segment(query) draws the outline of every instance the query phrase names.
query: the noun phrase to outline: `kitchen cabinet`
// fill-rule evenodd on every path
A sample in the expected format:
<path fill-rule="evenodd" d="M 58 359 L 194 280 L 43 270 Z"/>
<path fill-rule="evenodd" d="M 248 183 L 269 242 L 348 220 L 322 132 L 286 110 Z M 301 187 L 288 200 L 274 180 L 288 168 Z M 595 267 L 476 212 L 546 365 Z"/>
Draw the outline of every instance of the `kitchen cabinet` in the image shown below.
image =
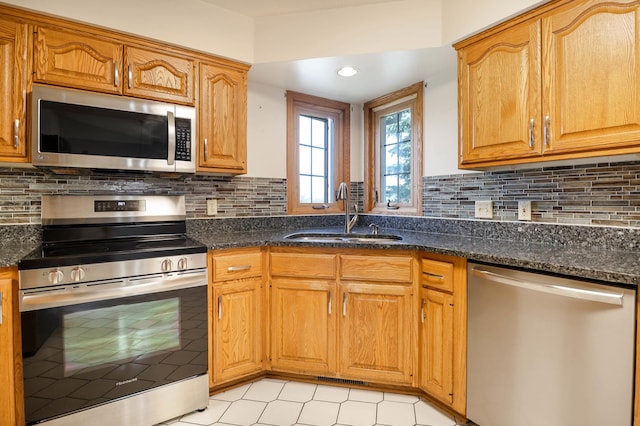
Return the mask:
<path fill-rule="evenodd" d="M 427 393 L 461 414 L 465 415 L 466 399 L 466 260 L 456 257 L 432 254 L 421 254 L 421 260 L 419 333 L 418 346 L 419 357 L 418 364 L 419 371 L 418 386 Z"/>
<path fill-rule="evenodd" d="M 271 329 L 271 370 L 312 375 L 320 375 L 335 374 L 337 366 L 337 354 L 336 350 L 337 332 L 336 272 L 337 256 L 333 254 L 271 251 L 270 255 Z"/>
<path fill-rule="evenodd" d="M 339 371 L 342 377 L 378 382 L 410 385 L 412 381 L 413 367 L 412 360 L 414 356 L 412 341 L 412 300 L 413 288 L 412 257 L 406 256 L 357 255 L 340 255 L 340 276 L 341 314 L 339 329 Z"/>
<path fill-rule="evenodd" d="M 210 318 L 211 324 L 210 337 L 210 387 L 249 376 L 263 371 L 263 333 L 262 329 L 263 279 L 262 274 L 263 252 L 258 248 L 212 251 L 209 256 L 211 276 L 210 291 Z"/>
<path fill-rule="evenodd" d="M 202 63 L 200 67 L 200 89 L 198 127 L 198 154 L 197 171 L 202 172 L 229 174 L 245 174 L 247 170 L 246 136 L 247 110 L 247 75 L 248 67 L 244 66 L 218 63 Z"/>
<path fill-rule="evenodd" d="M 271 370 L 298 374 L 319 375 L 387 384 L 411 385 L 413 372 L 412 325 L 413 257 L 409 255 L 371 253 L 367 250 L 316 250 L 312 249 L 272 248 L 270 255 L 271 319 Z"/>
<path fill-rule="evenodd" d="M 587 157 L 635 153 L 640 152 L 640 39 L 637 28 L 640 21 L 640 5 L 632 1 L 613 1 L 584 0 L 580 1 L 555 1 L 457 44 L 459 69 L 460 167 L 471 168 L 553 160 L 569 160 Z"/>
<path fill-rule="evenodd" d="M 21 334 L 17 290 L 18 292 L 17 272 L 14 268 L 0 269 L 0 381 L 1 385 L 0 390 L 0 425 L 17 425 L 24 424 L 24 414 L 22 368 Z"/>
<path fill-rule="evenodd" d="M 28 162 L 28 144 L 26 138 L 26 130 L 27 90 L 30 79 L 30 64 L 28 57 L 30 36 L 27 24 L 17 22 L 3 17 L 0 21 L 0 74 L 3 78 L 0 78 L 0 162 Z"/>
<path fill-rule="evenodd" d="M 66 29 L 57 29 L 38 26 L 35 37 L 35 81 L 43 83 L 54 84 L 75 88 L 144 98 L 190 105 L 194 104 L 195 61 L 187 57 L 165 53 L 159 45 L 157 48 L 130 46 L 119 40 Z"/>

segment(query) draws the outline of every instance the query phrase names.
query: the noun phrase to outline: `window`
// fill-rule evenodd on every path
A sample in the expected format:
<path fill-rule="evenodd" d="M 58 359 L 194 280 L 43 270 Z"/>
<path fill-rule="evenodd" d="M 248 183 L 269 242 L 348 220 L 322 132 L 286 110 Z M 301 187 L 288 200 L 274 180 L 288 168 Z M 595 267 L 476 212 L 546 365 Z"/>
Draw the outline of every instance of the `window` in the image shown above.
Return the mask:
<path fill-rule="evenodd" d="M 365 143 L 365 209 L 374 213 L 421 214 L 422 186 L 422 136 L 423 82 L 408 87 L 365 103 L 364 108 Z"/>
<path fill-rule="evenodd" d="M 287 142 L 288 162 L 287 180 L 288 214 L 297 214 L 335 213 L 343 210 L 343 202 L 335 203 L 335 193 L 340 182 L 349 182 L 349 141 L 350 121 L 349 104 L 294 92 L 287 91 Z"/>

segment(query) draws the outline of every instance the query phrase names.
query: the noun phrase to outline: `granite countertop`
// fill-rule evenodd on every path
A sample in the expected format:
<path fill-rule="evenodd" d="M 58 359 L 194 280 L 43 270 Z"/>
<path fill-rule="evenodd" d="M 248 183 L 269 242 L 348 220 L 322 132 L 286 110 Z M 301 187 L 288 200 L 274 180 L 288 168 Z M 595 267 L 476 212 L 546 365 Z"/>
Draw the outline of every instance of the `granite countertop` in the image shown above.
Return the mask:
<path fill-rule="evenodd" d="M 471 260 L 548 272 L 621 284 L 637 285 L 640 281 L 640 252 L 593 249 L 586 247 L 563 247 L 550 244 L 500 240 L 468 236 L 418 232 L 395 229 L 383 229 L 380 234 L 395 234 L 403 237 L 401 242 L 382 243 L 297 241 L 283 238 L 287 235 L 297 231 L 279 229 L 224 233 L 212 232 L 200 232 L 191 236 L 206 245 L 210 249 L 236 248 L 250 246 L 273 246 L 396 249 L 403 250 L 421 250 L 463 257 Z M 342 232 L 341 228 L 317 228 L 300 230 L 306 233 Z M 356 228 L 353 233 L 371 233 L 369 228 Z"/>
<path fill-rule="evenodd" d="M 640 250 L 616 250 L 578 246 L 567 247 L 546 243 L 502 240 L 475 236 L 409 231 L 401 229 L 381 229 L 380 234 L 394 234 L 402 236 L 402 242 L 335 242 L 297 241 L 283 238 L 297 230 L 287 229 L 257 230 L 243 232 L 221 231 L 215 228 L 205 227 L 189 234 L 194 239 L 204 244 L 210 249 L 238 248 L 252 246 L 280 246 L 389 249 L 408 250 L 421 250 L 463 257 L 470 260 L 529 269 L 603 281 L 611 283 L 637 285 L 640 281 Z M 0 267 L 9 267 L 17 265 L 22 258 L 38 247 L 39 242 L 35 240 L 3 239 L 0 249 Z M 343 232 L 341 227 L 325 227 L 298 230 L 307 233 Z M 357 228 L 352 232 L 366 234 L 371 232 L 369 228 Z"/>

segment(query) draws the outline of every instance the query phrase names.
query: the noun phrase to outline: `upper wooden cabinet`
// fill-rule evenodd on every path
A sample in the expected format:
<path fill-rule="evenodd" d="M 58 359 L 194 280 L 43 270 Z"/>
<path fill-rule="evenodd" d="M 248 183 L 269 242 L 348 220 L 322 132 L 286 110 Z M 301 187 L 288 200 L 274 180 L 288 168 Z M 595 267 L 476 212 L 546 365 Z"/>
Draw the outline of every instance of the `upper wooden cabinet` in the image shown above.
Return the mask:
<path fill-rule="evenodd" d="M 35 81 L 66 86 L 76 88 L 194 105 L 195 62 L 191 59 L 168 54 L 157 49 L 129 46 L 120 41 L 104 38 L 81 32 L 38 27 L 35 36 Z"/>
<path fill-rule="evenodd" d="M 246 135 L 247 93 L 247 75 L 248 67 L 237 68 L 214 64 L 201 64 L 200 71 L 200 93 L 198 127 L 199 133 L 197 170 L 201 172 L 242 174 L 247 172 Z"/>
<path fill-rule="evenodd" d="M 195 64 L 193 60 L 164 53 L 155 50 L 131 47 L 125 47 L 125 60 L 126 72 L 124 94 L 138 97 L 151 98 L 179 103 L 194 104 Z"/>
<path fill-rule="evenodd" d="M 463 169 L 540 161 L 569 159 L 640 152 L 640 19 L 638 2 L 590 0 L 572 1 L 561 0 L 553 2 L 480 35 L 456 44 L 459 60 L 460 165 Z"/>
<path fill-rule="evenodd" d="M 26 138 L 26 130 L 27 90 L 29 79 L 29 63 L 28 59 L 29 43 L 29 36 L 28 25 L 15 22 L 2 18 L 0 22 L 0 77 L 0 118 L 0 161 L 13 162 L 28 162 L 28 152 Z"/>

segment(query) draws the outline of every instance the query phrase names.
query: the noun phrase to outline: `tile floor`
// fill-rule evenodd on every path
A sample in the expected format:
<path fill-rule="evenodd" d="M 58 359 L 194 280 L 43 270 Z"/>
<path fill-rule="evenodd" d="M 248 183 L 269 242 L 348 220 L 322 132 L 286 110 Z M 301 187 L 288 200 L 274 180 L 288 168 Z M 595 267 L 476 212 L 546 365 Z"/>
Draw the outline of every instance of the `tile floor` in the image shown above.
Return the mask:
<path fill-rule="evenodd" d="M 264 379 L 212 396 L 206 411 L 195 412 L 164 423 L 162 425 L 181 426 L 206 425 L 227 426 L 290 426 L 294 425 L 307 426 L 329 426 L 333 425 L 358 426 L 455 426 L 456 422 L 416 396 L 338 387 L 272 379 Z"/>

